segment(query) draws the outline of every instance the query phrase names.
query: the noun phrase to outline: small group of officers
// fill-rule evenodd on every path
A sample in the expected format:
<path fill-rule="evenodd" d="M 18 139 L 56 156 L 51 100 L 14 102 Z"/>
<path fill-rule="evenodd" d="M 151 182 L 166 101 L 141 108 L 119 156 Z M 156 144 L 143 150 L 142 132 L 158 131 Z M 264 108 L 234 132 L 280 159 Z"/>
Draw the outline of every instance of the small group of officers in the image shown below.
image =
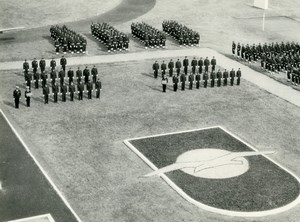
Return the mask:
<path fill-rule="evenodd" d="M 61 99 L 64 103 L 67 100 L 66 96 L 70 94 L 70 101 L 74 101 L 74 96 L 77 92 L 78 96 L 78 100 L 82 100 L 84 92 L 87 92 L 88 99 L 92 99 L 92 94 L 94 90 L 96 98 L 100 98 L 100 92 L 102 89 L 102 85 L 100 80 L 98 76 L 98 71 L 94 64 L 93 68 L 91 70 L 86 66 L 84 70 L 81 70 L 79 66 L 75 73 L 70 66 L 68 71 L 66 72 L 67 59 L 63 55 L 60 61 L 60 71 L 57 73 L 56 61 L 53 58 L 50 62 L 50 70 L 48 75 L 45 69 L 46 67 L 46 62 L 43 58 L 38 62 L 35 58 L 32 62 L 32 72 L 28 69 L 30 69 L 29 63 L 25 60 L 23 64 L 23 68 L 25 77 L 26 89 L 25 95 L 27 103 L 27 106 L 30 106 L 30 97 L 32 96 L 31 89 L 31 83 L 34 83 L 35 89 L 39 89 L 39 82 L 41 82 L 44 99 L 45 104 L 48 104 L 49 96 L 51 94 L 53 95 L 54 103 L 58 103 L 58 95 L 61 95 Z M 13 94 L 15 101 L 15 107 L 18 108 L 19 106 L 19 100 L 21 96 L 21 91 L 17 86 Z M 38 73 L 38 64 L 40 68 L 40 73 Z M 52 93 L 50 93 L 50 86 L 52 89 Z M 77 91 L 75 85 L 77 85 Z"/>
<path fill-rule="evenodd" d="M 54 42 L 54 43 L 56 54 L 59 54 L 61 50 L 65 55 L 68 52 L 73 54 L 74 53 L 86 53 L 87 40 L 81 35 L 70 29 L 65 26 L 66 25 L 60 26 L 56 25 L 50 27 L 50 31 L 51 37 Z"/>
<path fill-rule="evenodd" d="M 213 57 L 210 62 L 207 56 L 206 59 L 201 58 L 198 60 L 194 57 L 190 64 L 192 68 L 189 73 L 189 67 L 190 63 L 186 56 L 183 61 L 183 71 L 181 74 L 181 62 L 179 58 L 174 65 L 172 58 L 167 65 L 164 61 L 160 65 L 156 60 L 152 67 L 154 74 L 154 78 L 157 78 L 159 69 L 161 70 L 161 74 L 162 78 L 161 82 L 163 90 L 163 92 L 166 92 L 168 81 L 166 74 L 168 72 L 170 77 L 172 77 L 173 89 L 176 92 L 178 88 L 178 84 L 181 83 L 181 90 L 183 91 L 185 90 L 186 82 L 188 82 L 189 88 L 191 91 L 194 86 L 198 89 L 200 88 L 201 82 L 203 82 L 203 87 L 207 88 L 209 80 L 210 82 L 210 86 L 213 87 L 215 86 L 215 82 L 219 88 L 222 84 L 223 80 L 223 86 L 227 86 L 229 77 L 231 87 L 232 85 L 233 87 L 235 78 L 237 79 L 236 84 L 240 86 L 240 81 L 242 74 L 239 68 L 237 72 L 233 69 L 229 72 L 225 69 L 222 73 L 219 68 L 217 72 L 215 71 L 216 65 L 216 59 Z M 176 74 L 174 74 L 174 69 L 176 69 Z"/>
<path fill-rule="evenodd" d="M 199 46 L 200 38 L 200 34 L 197 32 L 173 20 L 169 20 L 167 21 L 163 21 L 162 25 L 163 31 L 167 33 L 171 36 L 176 40 L 177 40 L 180 45 L 180 47 L 185 46 Z"/>
<path fill-rule="evenodd" d="M 260 60 L 261 68 L 266 70 L 272 73 L 277 72 L 286 71 L 287 75 L 287 80 L 292 82 L 292 84 L 297 85 L 300 83 L 300 70 L 299 72 L 300 64 L 300 44 L 293 42 L 285 42 L 277 43 L 279 42 L 265 43 L 262 46 L 259 42 L 258 46 L 254 44 L 251 46 L 238 43 L 237 46 L 234 41 L 232 44 L 232 51 L 233 55 L 236 55 L 242 59 L 248 61 L 248 62 Z"/>
<path fill-rule="evenodd" d="M 129 45 L 129 37 L 125 34 L 117 30 L 113 27 L 110 25 L 106 23 L 92 23 L 91 26 L 91 32 L 94 38 L 106 45 L 108 52 L 115 51 L 119 51 L 124 50 L 128 51 Z"/>
<path fill-rule="evenodd" d="M 166 34 L 153 27 L 143 22 L 141 23 L 132 23 L 131 26 L 131 32 L 133 36 L 134 37 L 138 38 L 140 41 L 144 43 L 146 49 L 149 48 L 160 48 L 158 47 L 166 48 Z"/>

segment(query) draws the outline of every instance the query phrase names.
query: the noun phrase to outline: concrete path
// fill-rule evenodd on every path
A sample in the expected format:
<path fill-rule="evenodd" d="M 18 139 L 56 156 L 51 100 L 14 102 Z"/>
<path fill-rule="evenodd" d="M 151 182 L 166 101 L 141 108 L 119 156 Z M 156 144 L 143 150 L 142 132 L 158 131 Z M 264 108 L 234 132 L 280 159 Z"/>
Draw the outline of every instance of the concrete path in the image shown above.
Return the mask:
<path fill-rule="evenodd" d="M 149 49 L 142 52 L 124 53 L 105 55 L 92 56 L 76 57 L 68 58 L 68 65 L 82 65 L 86 64 L 89 65 L 93 64 L 110 63 L 122 62 L 131 61 L 137 61 L 149 59 L 153 60 L 160 60 L 164 58 L 173 58 L 174 60 L 178 58 L 183 59 L 186 55 L 191 59 L 192 56 L 196 56 L 196 58 L 203 57 L 203 58 L 207 57 L 211 58 L 215 56 L 218 65 L 228 70 L 241 68 L 242 72 L 242 78 L 247 80 L 250 82 L 255 84 L 265 90 L 275 95 L 300 107 L 300 93 L 289 86 L 282 84 L 271 78 L 253 70 L 246 66 L 238 62 L 228 58 L 214 50 L 206 48 L 184 48 L 180 49 L 174 50 L 169 50 L 165 49 L 163 50 Z M 0 70 L 4 70 L 19 69 L 22 67 L 23 61 L 18 61 L 14 62 L 10 62 L 0 63 Z M 50 60 L 46 60 L 46 62 L 49 66 Z"/>

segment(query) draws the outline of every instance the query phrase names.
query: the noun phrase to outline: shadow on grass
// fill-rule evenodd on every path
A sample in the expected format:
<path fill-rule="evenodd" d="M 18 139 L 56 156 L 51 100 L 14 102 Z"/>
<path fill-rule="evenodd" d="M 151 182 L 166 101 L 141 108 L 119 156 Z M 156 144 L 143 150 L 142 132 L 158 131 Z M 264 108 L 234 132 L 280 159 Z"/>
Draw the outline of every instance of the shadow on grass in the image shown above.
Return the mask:
<path fill-rule="evenodd" d="M 107 52 L 108 50 L 106 46 L 102 43 L 93 37 L 91 33 L 84 33 L 84 34 L 87 38 L 88 39 L 96 43 L 100 50 L 104 52 Z"/>
<path fill-rule="evenodd" d="M 154 91 L 162 92 L 162 87 L 157 87 L 146 85 L 148 87 Z"/>
<path fill-rule="evenodd" d="M 140 74 L 151 78 L 154 79 L 154 75 L 149 73 L 142 73 Z"/>
<path fill-rule="evenodd" d="M 12 101 L 4 100 L 3 103 L 7 106 L 9 106 L 15 108 L 15 106 L 14 101 Z"/>

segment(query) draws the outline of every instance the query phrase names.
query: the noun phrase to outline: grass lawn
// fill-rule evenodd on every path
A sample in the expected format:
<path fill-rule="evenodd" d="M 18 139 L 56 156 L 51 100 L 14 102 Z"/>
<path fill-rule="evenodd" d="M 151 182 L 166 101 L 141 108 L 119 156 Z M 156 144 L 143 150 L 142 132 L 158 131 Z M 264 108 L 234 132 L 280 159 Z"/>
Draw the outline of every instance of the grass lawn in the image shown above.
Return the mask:
<path fill-rule="evenodd" d="M 151 68 L 153 61 L 148 60 L 141 62 L 133 62 L 109 64 L 102 64 L 98 66 L 103 88 L 100 101 L 95 99 L 79 101 L 54 104 L 51 100 L 48 105 L 43 104 L 40 91 L 33 90 L 34 97 L 31 108 L 24 107 L 24 98 L 19 110 L 13 109 L 12 91 L 15 83 L 22 84 L 24 78 L 20 70 L 1 71 L 0 93 L 2 101 L 0 106 L 12 122 L 22 137 L 83 221 L 199 221 L 199 217 L 204 221 L 293 221 L 297 222 L 300 215 L 299 205 L 285 213 L 256 220 L 226 217 L 203 211 L 184 200 L 163 181 L 156 178 L 144 178 L 139 177 L 149 171 L 149 167 L 123 144 L 124 139 L 163 133 L 200 128 L 210 126 L 221 125 L 260 150 L 273 150 L 278 153 L 271 157 L 296 174 L 300 175 L 298 164 L 300 155 L 299 151 L 300 115 L 299 108 L 270 94 L 250 83 L 242 79 L 241 86 L 205 88 L 172 92 L 172 85 L 168 86 L 167 93 L 163 94 L 159 80 L 154 80 Z"/>

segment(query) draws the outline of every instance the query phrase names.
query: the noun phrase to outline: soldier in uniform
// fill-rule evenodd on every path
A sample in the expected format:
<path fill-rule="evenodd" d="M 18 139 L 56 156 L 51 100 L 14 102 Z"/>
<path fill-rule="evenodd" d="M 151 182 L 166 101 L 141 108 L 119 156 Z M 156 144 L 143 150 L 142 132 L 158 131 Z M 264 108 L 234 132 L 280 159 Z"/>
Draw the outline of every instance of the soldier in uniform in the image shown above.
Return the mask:
<path fill-rule="evenodd" d="M 82 75 L 82 71 L 79 66 L 78 69 L 76 72 L 77 83 L 78 85 L 81 81 Z"/>
<path fill-rule="evenodd" d="M 39 62 L 39 66 L 40 66 L 41 73 L 44 72 L 45 72 L 46 62 L 43 57 Z"/>
<path fill-rule="evenodd" d="M 42 72 L 41 73 L 42 87 L 44 88 L 47 83 L 47 76 L 45 72 L 44 71 Z"/>
<path fill-rule="evenodd" d="M 188 60 L 186 55 L 184 60 L 183 61 L 184 72 L 186 76 L 187 74 L 189 64 L 189 60 Z"/>
<path fill-rule="evenodd" d="M 205 88 L 207 88 L 208 82 L 208 77 L 209 79 L 208 73 L 206 70 L 203 75 L 204 87 Z"/>
<path fill-rule="evenodd" d="M 186 77 L 184 73 L 182 73 L 180 77 L 181 86 L 181 90 L 184 91 L 185 89 L 185 87 Z"/>
<path fill-rule="evenodd" d="M 198 72 L 195 77 L 196 84 L 196 88 L 199 89 L 200 87 L 200 83 L 201 77 L 199 72 Z"/>
<path fill-rule="evenodd" d="M 54 45 L 55 43 L 56 53 L 57 54 L 59 54 L 59 51 L 60 43 L 58 38 L 56 39 Z"/>
<path fill-rule="evenodd" d="M 235 72 L 233 68 L 230 72 L 230 83 L 232 87 L 233 85 L 235 76 Z"/>
<path fill-rule="evenodd" d="M 95 83 L 96 97 L 96 98 L 100 98 L 100 92 L 102 88 L 102 85 L 100 80 L 99 77 Z"/>
<path fill-rule="evenodd" d="M 73 83 L 74 73 L 74 72 L 70 66 L 68 73 L 67 73 L 69 80 L 69 84 L 70 86 L 72 81 Z"/>
<path fill-rule="evenodd" d="M 35 88 L 38 89 L 39 87 L 39 75 L 36 71 L 34 74 L 34 76 Z"/>
<path fill-rule="evenodd" d="M 220 70 L 220 68 L 217 73 L 217 86 L 220 87 L 221 86 L 221 82 L 222 74 Z"/>
<path fill-rule="evenodd" d="M 58 98 L 59 88 L 56 82 L 57 81 L 55 81 L 52 87 L 52 91 L 54 98 L 54 103 L 57 103 L 58 102 Z"/>
<path fill-rule="evenodd" d="M 240 85 L 241 72 L 240 67 L 236 73 L 237 79 L 237 85 Z"/>
<path fill-rule="evenodd" d="M 21 91 L 17 85 L 16 88 L 13 92 L 13 95 L 15 103 L 15 108 L 18 109 L 19 107 L 19 101 L 21 97 Z"/>
<path fill-rule="evenodd" d="M 64 81 L 61 85 L 61 89 L 62 101 L 65 102 L 66 102 L 67 87 L 64 83 Z"/>
<path fill-rule="evenodd" d="M 48 102 L 50 90 L 48 85 L 44 85 L 46 86 L 43 86 L 43 90 L 44 100 L 45 104 L 48 104 Z"/>
<path fill-rule="evenodd" d="M 87 66 L 86 66 L 84 70 L 83 69 L 83 73 L 85 84 L 87 84 L 89 80 L 89 78 L 90 72 Z"/>
<path fill-rule="evenodd" d="M 170 78 L 171 77 L 173 76 L 174 62 L 173 63 L 172 58 L 168 64 L 169 74 Z"/>
<path fill-rule="evenodd" d="M 28 86 L 26 87 L 25 96 L 27 107 L 30 107 L 31 93 L 31 91 L 29 87 Z"/>
<path fill-rule="evenodd" d="M 58 75 L 60 79 L 60 85 L 62 86 L 64 84 L 65 72 L 62 67 L 61 70 L 60 70 Z"/>
<path fill-rule="evenodd" d="M 212 70 L 213 71 L 215 71 L 216 61 L 215 57 L 213 55 L 213 59 L 211 60 Z"/>
<path fill-rule="evenodd" d="M 173 88 L 174 92 L 176 92 L 178 88 L 178 83 L 179 81 L 177 75 L 174 75 L 172 79 L 173 84 Z"/>
<path fill-rule="evenodd" d="M 214 87 L 215 83 L 215 80 L 216 76 L 214 71 L 212 71 L 210 75 L 211 83 L 211 87 Z"/>
<path fill-rule="evenodd" d="M 223 86 L 227 86 L 228 73 L 226 69 L 225 69 L 223 73 Z"/>
<path fill-rule="evenodd" d="M 197 61 L 196 59 L 195 56 L 191 62 L 192 69 L 192 73 L 195 74 L 196 71 Z"/>
<path fill-rule="evenodd" d="M 88 99 L 92 99 L 93 84 L 90 79 L 89 79 L 87 83 L 87 84 L 86 88 L 87 86 L 88 95 Z"/>
<path fill-rule="evenodd" d="M 237 56 L 240 57 L 241 46 L 239 42 L 237 45 Z"/>
<path fill-rule="evenodd" d="M 56 62 L 52 57 L 52 61 L 51 59 L 50 64 L 51 70 L 54 70 L 56 67 Z"/>
<path fill-rule="evenodd" d="M 73 82 L 70 82 L 69 89 L 70 97 L 70 101 L 73 101 L 74 100 L 75 86 Z"/>
<path fill-rule="evenodd" d="M 36 58 L 34 58 L 34 61 L 33 59 L 32 64 L 33 74 L 37 73 L 38 65 L 38 61 L 37 63 Z"/>
<path fill-rule="evenodd" d="M 60 64 L 64 72 L 65 72 L 66 67 L 67 63 L 67 61 L 65 57 L 63 55 L 60 60 Z"/>
<path fill-rule="evenodd" d="M 202 68 L 204 64 L 203 58 L 202 57 L 198 60 L 199 74 L 203 73 L 202 72 Z"/>
<path fill-rule="evenodd" d="M 56 81 L 57 75 L 56 70 L 55 69 L 51 71 L 50 75 L 52 86 L 53 86 Z"/>
<path fill-rule="evenodd" d="M 96 65 L 94 65 L 91 71 L 91 72 L 93 79 L 93 83 L 95 83 L 97 79 L 98 71 L 96 67 L 94 66 Z"/>
<path fill-rule="evenodd" d="M 31 88 L 32 74 L 28 72 L 27 72 L 25 76 L 26 81 L 26 85 L 30 88 Z"/>
<path fill-rule="evenodd" d="M 167 69 L 165 62 L 164 64 L 164 60 L 161 65 L 162 75 L 163 76 L 164 76 L 166 72 L 166 67 Z"/>
<path fill-rule="evenodd" d="M 83 98 L 84 85 L 81 80 L 77 86 L 78 92 L 78 99 L 80 100 L 84 99 Z"/>
<path fill-rule="evenodd" d="M 181 67 L 181 61 L 178 59 L 175 64 L 176 72 L 177 72 L 177 76 L 179 76 Z"/>
<path fill-rule="evenodd" d="M 163 92 L 166 92 L 167 82 L 168 84 L 168 79 L 169 78 L 165 77 L 165 75 L 162 76 L 162 81 L 161 81 Z"/>
<path fill-rule="evenodd" d="M 210 64 L 210 62 L 207 56 L 205 60 L 204 59 L 205 72 L 208 72 L 208 68 Z"/>
<path fill-rule="evenodd" d="M 29 68 L 29 64 L 25 58 L 25 60 L 23 64 L 23 70 L 25 74 L 28 73 Z"/>
<path fill-rule="evenodd" d="M 234 41 L 232 43 L 232 54 L 235 55 L 235 53 L 236 45 Z"/>
<path fill-rule="evenodd" d="M 152 67 L 152 68 L 154 71 L 154 78 L 157 78 L 158 75 L 159 65 L 156 60 L 155 62 Z"/>

